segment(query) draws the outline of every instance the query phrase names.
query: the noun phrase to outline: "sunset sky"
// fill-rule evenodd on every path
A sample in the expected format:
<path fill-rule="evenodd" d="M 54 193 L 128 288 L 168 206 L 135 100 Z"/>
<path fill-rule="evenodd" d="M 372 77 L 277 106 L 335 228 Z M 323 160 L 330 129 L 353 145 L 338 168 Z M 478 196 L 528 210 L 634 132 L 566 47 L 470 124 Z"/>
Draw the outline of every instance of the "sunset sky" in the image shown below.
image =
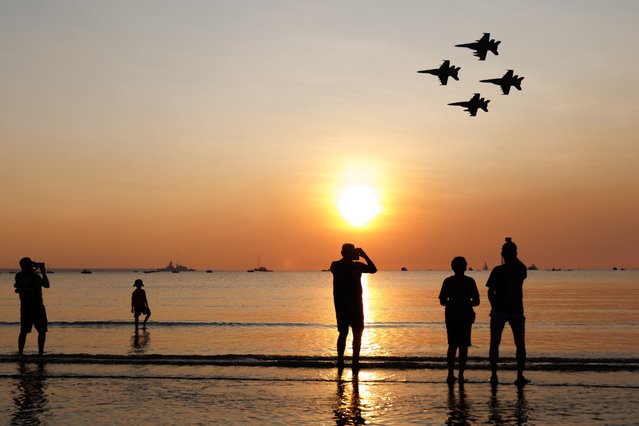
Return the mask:
<path fill-rule="evenodd" d="M 246 269 L 260 262 L 275 270 L 315 270 L 327 267 L 347 240 L 365 249 L 381 269 L 447 268 L 453 256 L 464 255 L 471 266 L 496 265 L 505 235 L 518 243 L 522 260 L 543 267 L 639 267 L 639 6 L 638 1 L 436 1 L 108 1 L 61 1 L 52 2 L 4 1 L 0 5 L 0 131 L 3 164 L 0 168 L 0 268 L 16 268 L 19 257 L 30 256 L 57 268 L 140 268 L 164 266 L 170 259 L 200 269 Z M 337 202 L 344 189 L 355 184 L 377 194 L 380 212 L 367 226 L 354 227 L 340 213 Z M 484 31 L 501 42 L 498 55 L 479 62 L 469 50 L 453 46 L 479 39 Z M 415 73 L 418 69 L 437 68 L 445 58 L 461 68 L 460 79 L 442 87 L 435 76 Z M 502 76 L 508 68 L 525 77 L 520 90 L 503 97 L 499 87 L 477 81 Z M 467 100 L 477 91 L 490 100 L 489 111 L 473 117 L 447 103 Z"/>

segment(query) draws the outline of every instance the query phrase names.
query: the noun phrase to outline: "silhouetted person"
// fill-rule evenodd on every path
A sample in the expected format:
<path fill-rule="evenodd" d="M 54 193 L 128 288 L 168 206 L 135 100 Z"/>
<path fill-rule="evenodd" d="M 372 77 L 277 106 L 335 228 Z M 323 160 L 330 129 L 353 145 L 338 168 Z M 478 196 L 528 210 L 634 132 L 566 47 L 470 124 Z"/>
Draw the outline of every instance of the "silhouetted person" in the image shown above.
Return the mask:
<path fill-rule="evenodd" d="M 526 357 L 525 340 L 525 321 L 523 305 L 523 284 L 527 274 L 526 266 L 517 258 L 517 246 L 508 237 L 502 247 L 501 255 L 503 260 L 503 264 L 495 267 L 491 272 L 486 285 L 488 289 L 488 297 L 491 305 L 490 338 L 490 349 L 489 353 L 491 372 L 490 383 L 498 384 L 497 365 L 499 357 L 499 346 L 501 341 L 502 333 L 506 323 L 509 323 L 513 334 L 516 348 L 517 374 L 516 384 L 521 386 L 529 382 L 523 375 Z"/>
<path fill-rule="evenodd" d="M 359 357 L 361 345 L 361 339 L 364 327 L 364 317 L 361 278 L 362 273 L 376 273 L 377 269 L 373 262 L 361 248 L 356 248 L 353 244 L 345 243 L 342 247 L 340 260 L 332 262 L 330 269 L 333 275 L 333 296 L 339 335 L 337 342 L 338 362 L 338 368 L 344 368 L 344 354 L 349 327 L 353 329 L 352 357 L 354 370 L 359 369 Z M 365 259 L 366 263 L 358 262 L 360 256 Z"/>
<path fill-rule="evenodd" d="M 452 384 L 456 380 L 454 376 L 455 358 L 456 352 L 459 347 L 459 380 L 460 384 L 464 382 L 464 371 L 468 354 L 468 348 L 471 344 L 471 328 L 476 316 L 473 307 L 480 304 L 479 292 L 473 278 L 463 275 L 467 268 L 467 263 L 464 257 L 456 257 L 451 261 L 451 266 L 455 274 L 447 278 L 443 282 L 439 297 L 441 305 L 445 306 L 445 318 L 448 341 L 447 361 L 448 367 L 447 383 Z"/>
<path fill-rule="evenodd" d="M 134 315 L 135 325 L 136 330 L 139 324 L 139 316 L 144 313 L 146 316 L 143 322 L 143 326 L 145 326 L 151 314 L 146 295 L 145 291 L 140 287 L 144 286 L 142 279 L 136 279 L 133 286 L 137 288 L 132 292 L 132 300 L 131 311 Z"/>
<path fill-rule="evenodd" d="M 34 325 L 38 333 L 38 351 L 39 355 L 43 355 L 48 328 L 48 324 L 45 306 L 43 305 L 42 288 L 49 288 L 50 284 L 46 272 L 45 264 L 33 262 L 29 257 L 24 257 L 19 262 L 21 269 L 15 276 L 15 292 L 19 294 L 21 303 L 20 314 L 21 328 L 18 339 L 18 354 L 22 356 L 26 340 L 27 334 L 31 332 Z M 36 273 L 39 269 L 40 274 Z"/>

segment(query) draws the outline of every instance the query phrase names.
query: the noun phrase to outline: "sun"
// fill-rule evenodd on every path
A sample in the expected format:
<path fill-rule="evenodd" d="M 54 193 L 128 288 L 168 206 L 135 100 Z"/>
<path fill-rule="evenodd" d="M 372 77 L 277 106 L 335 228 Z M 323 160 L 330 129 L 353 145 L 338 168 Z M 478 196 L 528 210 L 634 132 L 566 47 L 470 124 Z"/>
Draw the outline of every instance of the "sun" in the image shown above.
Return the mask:
<path fill-rule="evenodd" d="M 341 215 L 351 226 L 360 227 L 368 225 L 382 210 L 378 193 L 374 188 L 368 186 L 356 185 L 344 187 L 340 193 L 337 202 L 337 206 Z"/>

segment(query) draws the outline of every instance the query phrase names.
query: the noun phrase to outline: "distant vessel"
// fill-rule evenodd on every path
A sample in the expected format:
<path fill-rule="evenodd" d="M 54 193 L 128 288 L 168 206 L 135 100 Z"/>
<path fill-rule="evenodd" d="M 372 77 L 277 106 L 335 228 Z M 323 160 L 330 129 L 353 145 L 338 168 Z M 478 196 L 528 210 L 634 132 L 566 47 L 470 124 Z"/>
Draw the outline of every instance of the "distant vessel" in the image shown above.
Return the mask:
<path fill-rule="evenodd" d="M 487 263 L 485 262 L 483 266 L 482 270 L 487 271 L 489 269 Z"/>
<path fill-rule="evenodd" d="M 171 260 L 168 265 L 166 267 L 158 269 L 157 271 L 160 272 L 175 272 L 173 273 L 186 272 L 194 271 L 196 270 L 185 266 L 178 263 L 177 262 L 174 266 Z"/>
<path fill-rule="evenodd" d="M 91 271 L 87 269 L 83 269 L 81 272 L 81 274 L 92 274 L 92 271 Z"/>
<path fill-rule="evenodd" d="M 401 271 L 408 271 L 407 267 L 401 267 Z"/>
<path fill-rule="evenodd" d="M 265 267 L 260 265 L 260 258 L 258 255 L 258 266 L 255 268 L 247 270 L 247 272 L 273 272 L 272 270 L 268 269 Z"/>
<path fill-rule="evenodd" d="M 538 270 L 538 268 L 535 264 L 531 264 L 528 268 L 528 270 Z"/>
<path fill-rule="evenodd" d="M 204 272 L 208 273 L 212 273 L 214 271 L 209 269 Z"/>

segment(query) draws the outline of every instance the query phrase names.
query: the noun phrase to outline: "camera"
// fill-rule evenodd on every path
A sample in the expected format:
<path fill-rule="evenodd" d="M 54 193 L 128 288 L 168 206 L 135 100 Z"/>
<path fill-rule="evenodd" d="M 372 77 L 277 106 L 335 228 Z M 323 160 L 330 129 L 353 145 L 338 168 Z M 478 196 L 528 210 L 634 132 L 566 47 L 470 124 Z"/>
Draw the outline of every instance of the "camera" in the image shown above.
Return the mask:
<path fill-rule="evenodd" d="M 355 260 L 359 260 L 362 250 L 361 248 L 355 248 L 353 254 L 354 261 Z"/>
<path fill-rule="evenodd" d="M 43 263 L 45 262 L 35 262 L 35 260 L 32 264 L 35 269 L 43 269 L 45 264 Z"/>

